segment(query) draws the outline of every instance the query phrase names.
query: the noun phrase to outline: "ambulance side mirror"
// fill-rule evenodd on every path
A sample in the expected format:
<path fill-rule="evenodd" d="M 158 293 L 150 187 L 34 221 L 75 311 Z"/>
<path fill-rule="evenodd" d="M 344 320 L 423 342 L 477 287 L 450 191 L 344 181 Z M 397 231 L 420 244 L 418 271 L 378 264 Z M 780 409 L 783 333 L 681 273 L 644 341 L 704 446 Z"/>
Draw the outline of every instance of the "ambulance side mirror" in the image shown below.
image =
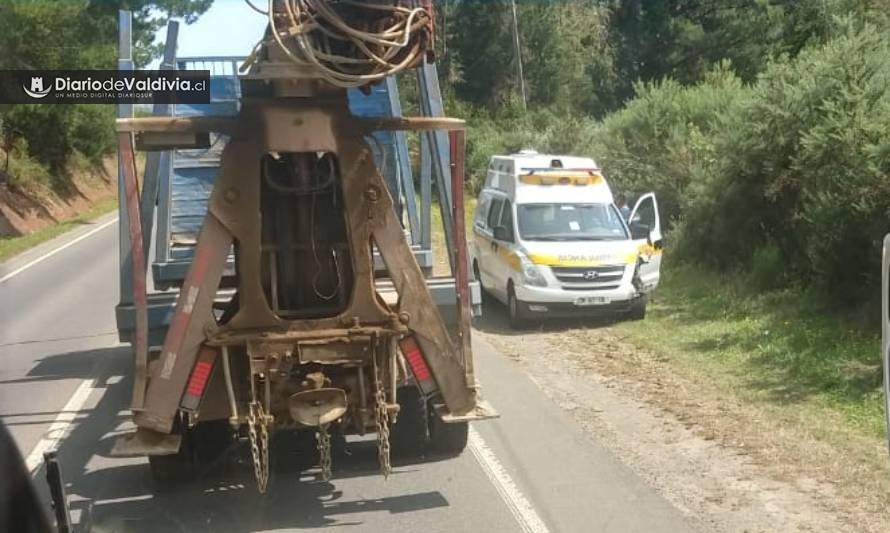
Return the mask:
<path fill-rule="evenodd" d="M 632 222 L 630 225 L 631 238 L 634 240 L 639 240 L 644 239 L 648 240 L 650 237 L 650 227 L 646 224 L 641 223 L 637 222 Z"/>

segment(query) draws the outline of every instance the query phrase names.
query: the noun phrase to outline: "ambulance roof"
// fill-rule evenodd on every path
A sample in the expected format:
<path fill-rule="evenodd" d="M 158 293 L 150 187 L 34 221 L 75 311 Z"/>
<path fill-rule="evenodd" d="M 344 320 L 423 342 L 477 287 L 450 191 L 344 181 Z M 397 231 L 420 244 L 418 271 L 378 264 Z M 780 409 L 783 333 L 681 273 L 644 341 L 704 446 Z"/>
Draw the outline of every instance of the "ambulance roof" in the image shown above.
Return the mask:
<path fill-rule="evenodd" d="M 488 175 L 486 179 L 485 188 L 500 190 L 512 197 L 515 204 L 542 203 L 612 203 L 613 199 L 609 186 L 593 159 L 582 157 L 542 154 L 526 151 L 510 155 L 492 157 Z"/>

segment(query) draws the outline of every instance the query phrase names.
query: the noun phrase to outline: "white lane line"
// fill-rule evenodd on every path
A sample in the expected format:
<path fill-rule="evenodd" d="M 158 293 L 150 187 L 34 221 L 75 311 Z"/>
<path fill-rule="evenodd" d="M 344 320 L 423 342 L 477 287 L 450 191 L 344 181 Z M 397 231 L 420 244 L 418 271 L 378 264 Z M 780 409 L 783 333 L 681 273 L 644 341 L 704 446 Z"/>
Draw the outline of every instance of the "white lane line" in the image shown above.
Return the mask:
<path fill-rule="evenodd" d="M 532 505 L 524 495 L 494 453 L 474 428 L 470 427 L 469 432 L 469 447 L 474 456 L 525 533 L 549 533 L 549 529 L 534 509 Z"/>
<path fill-rule="evenodd" d="M 118 221 L 117 216 L 115 218 L 60 246 L 16 269 L 0 278 L 0 283 L 5 282 L 13 277 L 50 257 L 76 244 L 98 232 L 110 226 Z"/>
<path fill-rule="evenodd" d="M 95 387 L 98 377 L 83 380 L 76 390 L 40 440 L 26 458 L 26 466 L 33 476 L 43 463 L 43 454 L 47 451 L 55 449 L 58 445 L 68 434 L 73 423 Z"/>

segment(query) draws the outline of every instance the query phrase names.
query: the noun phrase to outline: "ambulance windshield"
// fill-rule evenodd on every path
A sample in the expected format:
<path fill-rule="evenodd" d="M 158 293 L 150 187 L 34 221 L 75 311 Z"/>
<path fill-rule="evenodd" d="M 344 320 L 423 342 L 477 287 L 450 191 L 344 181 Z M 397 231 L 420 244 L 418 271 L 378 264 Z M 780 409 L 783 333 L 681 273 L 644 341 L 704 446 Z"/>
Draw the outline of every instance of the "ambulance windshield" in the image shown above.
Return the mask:
<path fill-rule="evenodd" d="M 519 231 L 522 239 L 529 241 L 578 241 L 601 240 L 625 240 L 629 238 L 620 214 L 613 205 L 603 203 L 585 204 L 549 203 L 545 204 L 523 204 L 517 206 Z"/>

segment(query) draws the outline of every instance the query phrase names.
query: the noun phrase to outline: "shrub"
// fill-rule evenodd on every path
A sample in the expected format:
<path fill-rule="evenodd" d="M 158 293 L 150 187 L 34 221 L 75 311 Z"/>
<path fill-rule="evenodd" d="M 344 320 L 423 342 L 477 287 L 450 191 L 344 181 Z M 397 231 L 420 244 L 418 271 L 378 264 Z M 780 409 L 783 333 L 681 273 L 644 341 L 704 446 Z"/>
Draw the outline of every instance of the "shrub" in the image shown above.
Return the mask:
<path fill-rule="evenodd" d="M 706 76 L 706 80 L 697 86 L 685 87 L 672 80 L 636 85 L 637 97 L 629 102 L 624 109 L 607 117 L 594 131 L 591 148 L 612 182 L 620 189 L 634 193 L 656 191 L 662 217 L 670 223 L 695 204 L 701 195 L 706 193 L 716 156 L 712 138 L 716 132 L 727 127 L 726 116 L 749 96 L 750 91 L 731 71 L 728 64 L 722 64 Z"/>
<path fill-rule="evenodd" d="M 775 61 L 757 82 L 754 92 L 715 139 L 718 162 L 710 190 L 711 200 L 689 213 L 701 230 L 702 252 L 720 265 L 749 260 L 763 243 L 776 243 L 792 276 L 817 284 L 835 296 L 854 301 L 880 280 L 878 264 L 882 235 L 887 232 L 890 212 L 890 39 L 872 27 L 857 30 L 849 27 L 845 33 L 822 46 L 805 50 L 792 62 Z"/>

